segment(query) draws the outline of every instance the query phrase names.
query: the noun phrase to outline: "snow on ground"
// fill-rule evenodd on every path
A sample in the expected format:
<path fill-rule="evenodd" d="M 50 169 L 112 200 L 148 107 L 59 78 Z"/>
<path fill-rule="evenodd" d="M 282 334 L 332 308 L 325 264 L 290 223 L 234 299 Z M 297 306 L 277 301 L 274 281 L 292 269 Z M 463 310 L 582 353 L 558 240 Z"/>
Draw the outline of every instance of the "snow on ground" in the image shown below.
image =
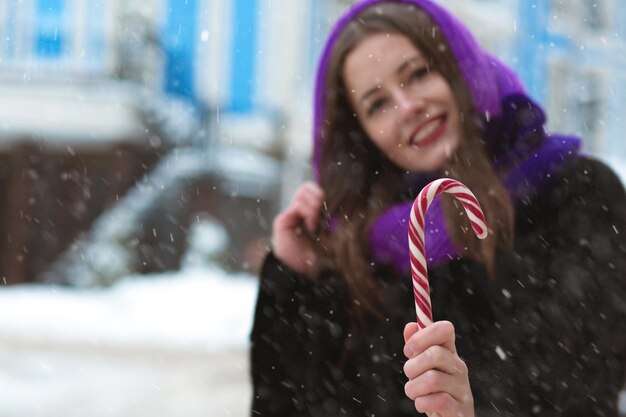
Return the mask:
<path fill-rule="evenodd" d="M 186 269 L 179 273 L 126 278 L 109 289 L 82 289 L 35 285 L 26 285 L 2 288 L 0 292 L 0 417 L 146 416 L 243 416 L 249 413 L 250 388 L 248 380 L 247 350 L 257 286 L 256 277 L 229 274 L 216 267 Z"/>

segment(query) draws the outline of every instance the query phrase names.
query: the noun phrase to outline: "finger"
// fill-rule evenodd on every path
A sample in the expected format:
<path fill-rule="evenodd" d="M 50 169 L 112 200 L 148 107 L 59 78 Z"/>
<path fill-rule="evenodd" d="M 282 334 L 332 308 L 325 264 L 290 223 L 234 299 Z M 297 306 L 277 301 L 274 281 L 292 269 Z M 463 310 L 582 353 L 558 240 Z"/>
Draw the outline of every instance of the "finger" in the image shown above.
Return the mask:
<path fill-rule="evenodd" d="M 415 322 L 410 322 L 405 325 L 403 334 L 405 344 L 409 339 L 409 338 L 419 330 L 419 325 Z"/>
<path fill-rule="evenodd" d="M 449 417 L 471 417 L 475 416 L 473 398 L 468 398 L 466 402 L 460 402 L 456 400 L 448 394 L 443 392 L 439 392 L 419 397 L 414 400 L 415 409 L 419 412 L 425 413 L 430 417 Z"/>
<path fill-rule="evenodd" d="M 275 218 L 273 227 L 274 229 L 274 233 L 285 230 L 291 230 L 301 225 L 303 217 L 300 212 L 300 208 L 296 205 L 292 204 L 291 205 L 278 214 Z"/>
<path fill-rule="evenodd" d="M 314 216 L 318 217 L 318 212 L 315 207 L 312 207 L 300 198 L 293 201 L 287 208 L 277 215 L 275 222 L 276 229 L 281 230 L 293 230 L 303 225 L 303 223 L 308 227 L 306 224 L 307 219 Z"/>
<path fill-rule="evenodd" d="M 295 207 L 299 207 L 303 208 L 302 212 L 303 216 L 303 221 L 308 231 L 313 234 L 317 231 L 319 223 L 321 209 L 323 204 L 323 200 L 324 194 L 320 187 L 313 183 L 309 182 L 301 186 L 295 194 L 291 204 Z"/>
<path fill-rule="evenodd" d="M 308 231 L 312 234 L 317 232 L 320 219 L 320 215 L 323 203 L 323 199 L 316 195 L 312 193 L 307 193 L 302 195 L 300 201 L 303 206 L 306 206 L 309 214 L 304 220 Z"/>
<path fill-rule="evenodd" d="M 292 201 L 303 198 L 307 199 L 312 202 L 317 201 L 321 202 L 324 198 L 324 193 L 322 189 L 316 184 L 312 182 L 306 182 L 299 187 L 294 194 Z"/>
<path fill-rule="evenodd" d="M 467 387 L 468 387 L 467 381 L 463 378 L 458 376 L 453 376 L 449 374 L 435 370 L 430 370 L 409 381 L 405 385 L 405 393 L 407 397 L 414 400 L 419 397 L 441 392 L 445 392 L 455 400 L 461 402 L 469 399 Z"/>
<path fill-rule="evenodd" d="M 310 192 L 320 199 L 324 199 L 324 192 L 322 188 L 316 183 L 311 181 L 307 181 L 303 183 L 302 187 L 305 188 Z"/>
<path fill-rule="evenodd" d="M 417 356 L 433 345 L 440 345 L 451 351 L 452 353 L 456 353 L 454 325 L 447 321 L 438 321 L 415 333 L 410 337 L 404 348 L 404 353 L 406 355 L 412 352 L 413 356 Z"/>
<path fill-rule="evenodd" d="M 413 379 L 426 372 L 431 369 L 434 369 L 452 375 L 467 375 L 468 371 L 467 366 L 464 361 L 460 359 L 458 355 L 451 352 L 450 350 L 438 345 L 436 345 L 429 348 L 418 356 L 408 360 L 403 367 L 403 371 L 408 379 Z"/>
<path fill-rule="evenodd" d="M 414 400 L 414 404 L 417 411 L 421 413 L 426 413 L 431 417 L 446 415 L 453 415 L 456 417 L 463 417 L 463 414 L 456 414 L 452 412 L 456 407 L 456 401 L 448 394 L 443 392 L 439 392 L 419 397 Z"/>

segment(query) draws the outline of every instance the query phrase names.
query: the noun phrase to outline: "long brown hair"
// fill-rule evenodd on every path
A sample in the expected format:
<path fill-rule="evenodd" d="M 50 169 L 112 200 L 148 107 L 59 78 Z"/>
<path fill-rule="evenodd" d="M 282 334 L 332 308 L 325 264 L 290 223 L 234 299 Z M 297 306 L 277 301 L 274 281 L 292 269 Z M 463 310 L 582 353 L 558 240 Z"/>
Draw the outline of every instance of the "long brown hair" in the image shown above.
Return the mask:
<path fill-rule="evenodd" d="M 375 268 L 371 261 L 368 239 L 369 228 L 377 216 L 391 205 L 403 200 L 403 172 L 375 147 L 362 128 L 348 100 L 342 77 L 344 63 L 347 56 L 361 40 L 374 33 L 398 33 L 404 35 L 427 57 L 429 67 L 443 75 L 449 84 L 457 102 L 461 117 L 463 139 L 456 152 L 441 170 L 441 175 L 460 180 L 476 194 L 484 210 L 490 231 L 488 239 L 480 241 L 472 234 L 462 209 L 453 198 L 443 198 L 443 206 L 447 224 L 453 239 L 467 256 L 483 264 L 492 278 L 496 247 L 510 248 L 513 234 L 513 207 L 509 196 L 488 160 L 481 137 L 481 125 L 454 56 L 439 29 L 425 12 L 412 5 L 386 3 L 367 8 L 345 27 L 335 43 L 328 65 L 325 86 L 324 124 L 321 130 L 322 144 L 319 169 L 321 186 L 326 192 L 326 218 L 320 234 L 320 267 L 338 270 L 346 283 L 358 317 L 368 314 L 378 315 L 383 298 L 374 274 Z"/>

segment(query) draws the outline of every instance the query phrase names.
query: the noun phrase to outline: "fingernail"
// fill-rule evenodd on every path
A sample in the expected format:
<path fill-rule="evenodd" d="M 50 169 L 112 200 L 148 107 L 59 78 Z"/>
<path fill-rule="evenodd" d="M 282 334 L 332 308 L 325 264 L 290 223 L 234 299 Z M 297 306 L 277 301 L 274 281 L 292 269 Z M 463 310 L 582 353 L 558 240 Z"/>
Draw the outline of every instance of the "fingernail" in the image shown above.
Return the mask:
<path fill-rule="evenodd" d="M 415 353 L 415 351 L 412 345 L 413 344 L 407 344 L 407 350 L 409 358 L 410 358 L 414 357 Z"/>

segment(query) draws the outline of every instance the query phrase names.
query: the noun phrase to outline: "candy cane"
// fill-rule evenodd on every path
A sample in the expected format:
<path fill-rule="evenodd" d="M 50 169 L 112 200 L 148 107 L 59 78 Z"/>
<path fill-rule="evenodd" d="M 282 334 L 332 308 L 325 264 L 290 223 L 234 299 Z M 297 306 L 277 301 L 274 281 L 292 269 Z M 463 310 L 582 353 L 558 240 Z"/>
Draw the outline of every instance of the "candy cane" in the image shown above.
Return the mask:
<path fill-rule="evenodd" d="M 461 201 L 469 218 L 473 231 L 480 239 L 484 239 L 488 234 L 485 219 L 481 207 L 473 193 L 464 185 L 458 181 L 447 178 L 441 178 L 430 183 L 423 188 L 414 201 L 411 212 L 408 235 L 412 276 L 415 302 L 417 315 L 417 321 L 419 328 L 423 328 L 432 323 L 432 310 L 429 289 L 424 240 L 424 221 L 427 209 L 435 197 L 443 191 L 451 194 Z"/>

